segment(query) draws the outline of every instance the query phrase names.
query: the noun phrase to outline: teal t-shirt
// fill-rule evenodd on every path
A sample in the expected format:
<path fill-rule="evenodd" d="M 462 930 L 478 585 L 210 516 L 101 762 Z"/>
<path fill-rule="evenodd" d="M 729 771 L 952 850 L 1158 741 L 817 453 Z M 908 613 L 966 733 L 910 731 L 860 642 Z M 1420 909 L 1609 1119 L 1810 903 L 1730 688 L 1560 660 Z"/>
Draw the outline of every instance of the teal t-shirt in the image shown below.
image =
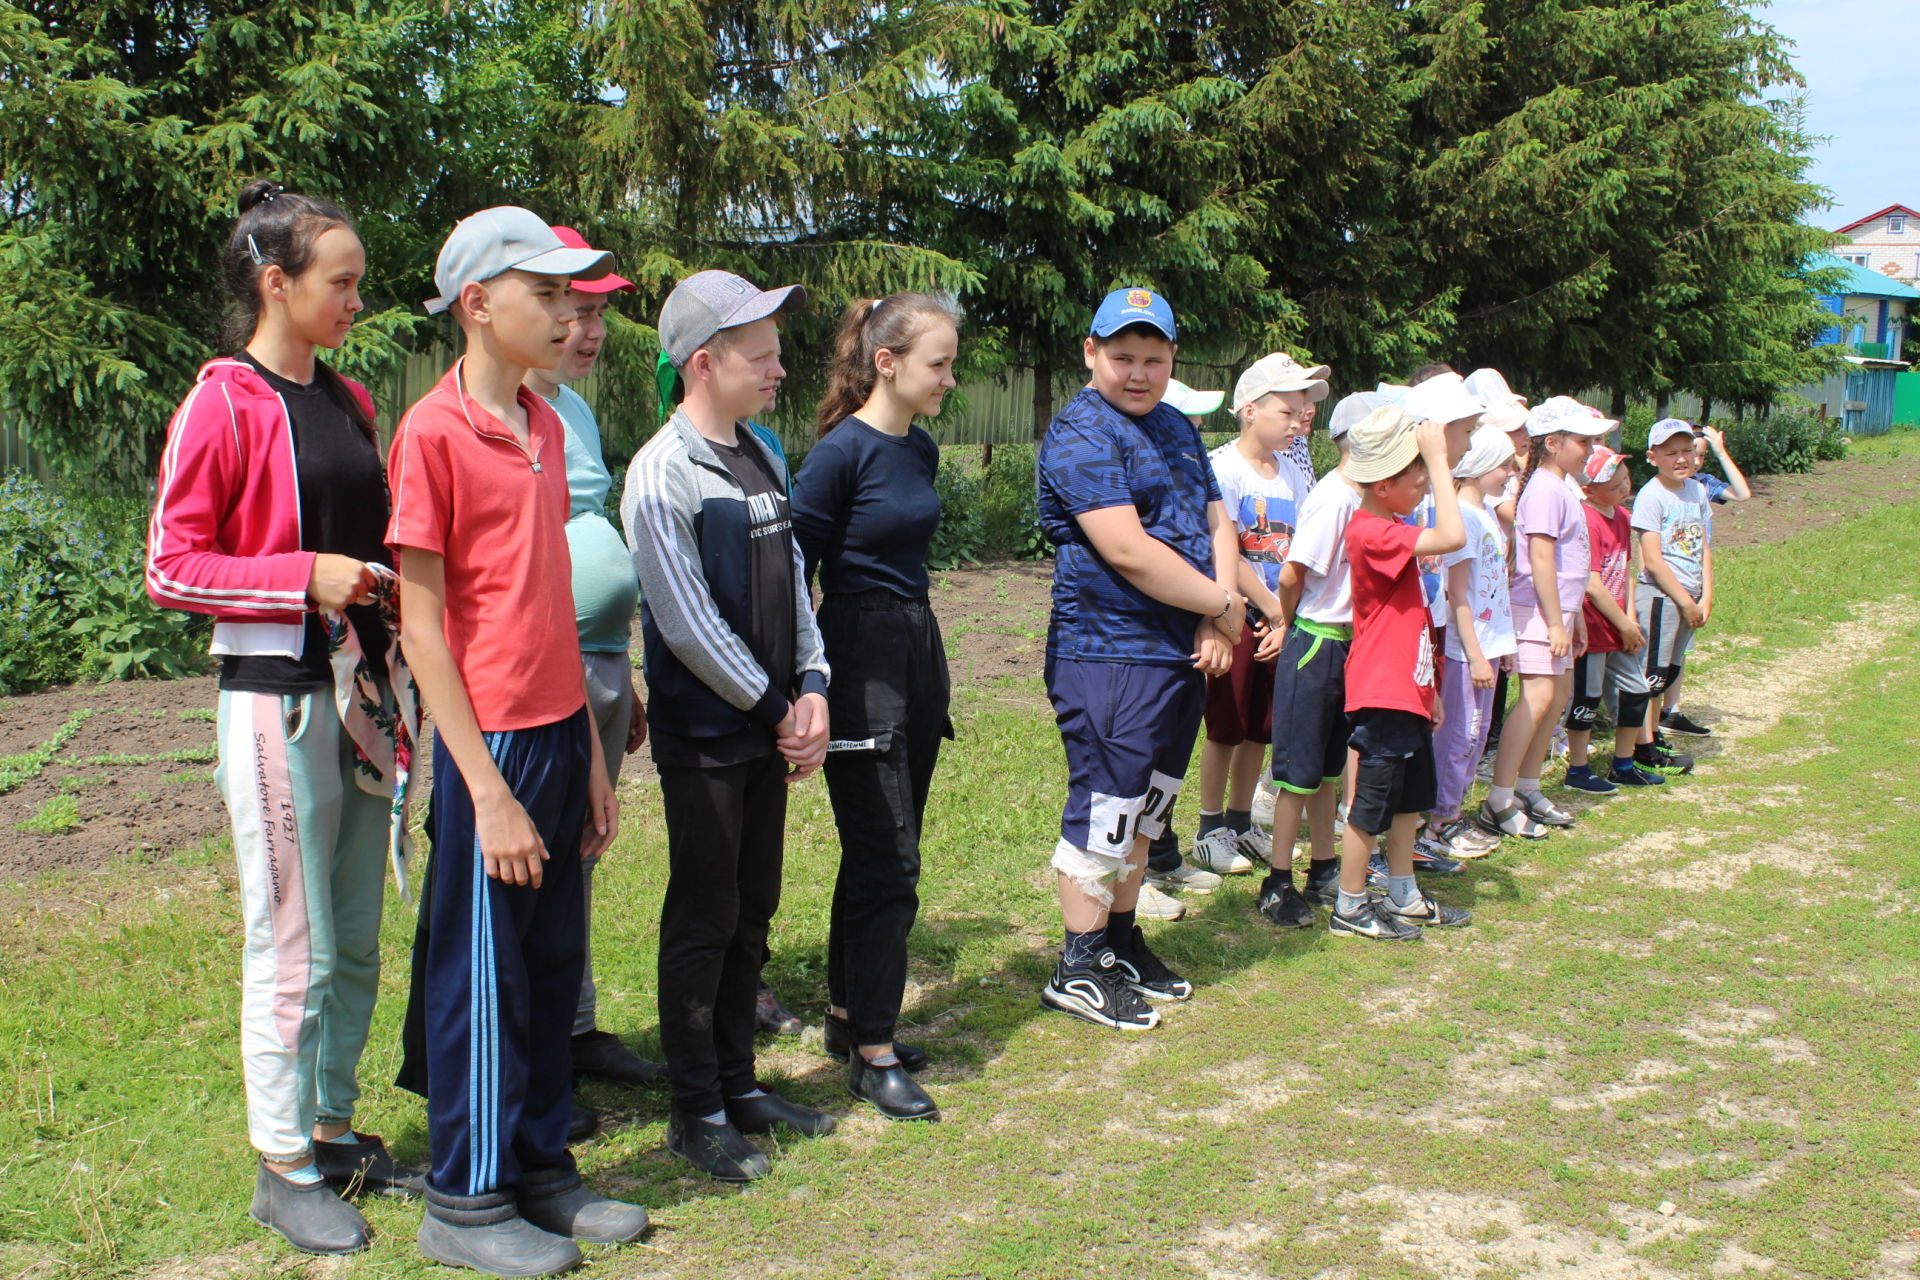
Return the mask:
<path fill-rule="evenodd" d="M 590 406 L 571 388 L 562 387 L 552 403 L 566 430 L 565 455 L 570 501 L 569 521 L 565 526 L 572 566 L 572 585 L 577 627 L 583 652 L 627 652 L 630 647 L 631 628 L 639 597 L 639 582 L 627 545 L 605 515 L 605 501 L 612 482 L 602 455 L 600 431 Z"/>

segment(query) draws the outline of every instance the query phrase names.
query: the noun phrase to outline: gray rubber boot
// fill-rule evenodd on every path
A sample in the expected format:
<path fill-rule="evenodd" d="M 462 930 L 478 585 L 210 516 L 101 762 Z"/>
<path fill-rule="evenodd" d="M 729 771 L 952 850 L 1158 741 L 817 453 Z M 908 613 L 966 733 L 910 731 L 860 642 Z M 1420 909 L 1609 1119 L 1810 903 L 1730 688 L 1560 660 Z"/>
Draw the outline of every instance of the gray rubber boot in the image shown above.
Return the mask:
<path fill-rule="evenodd" d="M 639 1240 L 649 1226 L 647 1212 L 643 1207 L 600 1196 L 586 1187 L 575 1170 L 557 1170 L 523 1175 L 518 1205 L 523 1218 L 546 1231 L 590 1243 L 622 1244 Z"/>
<path fill-rule="evenodd" d="M 282 1235 L 293 1248 L 309 1254 L 344 1254 L 366 1249 L 371 1243 L 371 1230 L 358 1209 L 345 1201 L 323 1181 L 308 1184 L 296 1183 L 268 1168 L 263 1158 L 259 1163 L 250 1213 L 254 1220 Z"/>
<path fill-rule="evenodd" d="M 568 1272 L 581 1264 L 583 1256 L 572 1240 L 543 1230 L 520 1215 L 513 1196 L 499 1192 L 470 1197 L 448 1196 L 426 1184 L 427 1211 L 418 1234 L 420 1252 L 431 1260 L 500 1277 L 544 1277 Z"/>

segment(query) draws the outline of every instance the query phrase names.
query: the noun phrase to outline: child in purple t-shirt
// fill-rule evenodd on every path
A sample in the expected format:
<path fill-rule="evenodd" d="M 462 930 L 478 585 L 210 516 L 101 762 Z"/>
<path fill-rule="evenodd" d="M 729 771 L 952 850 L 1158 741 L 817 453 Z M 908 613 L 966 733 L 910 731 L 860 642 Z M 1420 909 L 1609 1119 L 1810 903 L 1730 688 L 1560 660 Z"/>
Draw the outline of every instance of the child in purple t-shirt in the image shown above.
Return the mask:
<path fill-rule="evenodd" d="M 1586 645 L 1582 604 L 1591 568 L 1588 528 L 1583 508 L 1566 479 L 1582 469 L 1596 439 L 1618 424 L 1570 397 L 1551 398 L 1528 412 L 1526 424 L 1530 444 L 1525 482 L 1515 509 L 1515 574 L 1511 594 L 1521 692 L 1503 727 L 1490 790 L 1479 816 L 1480 824 L 1499 834 L 1542 839 L 1550 826 L 1570 827 L 1574 819 L 1541 794 L 1539 779 L 1555 725 L 1571 691 L 1571 662 Z"/>

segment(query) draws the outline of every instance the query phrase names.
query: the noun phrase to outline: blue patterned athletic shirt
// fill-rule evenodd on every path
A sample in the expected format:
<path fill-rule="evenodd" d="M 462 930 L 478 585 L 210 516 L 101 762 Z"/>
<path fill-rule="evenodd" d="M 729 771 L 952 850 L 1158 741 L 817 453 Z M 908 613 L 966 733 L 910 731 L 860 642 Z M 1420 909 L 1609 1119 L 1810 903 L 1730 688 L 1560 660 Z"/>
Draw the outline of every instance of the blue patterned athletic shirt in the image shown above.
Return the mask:
<path fill-rule="evenodd" d="M 1119 412 L 1090 387 L 1077 393 L 1053 420 L 1039 448 L 1036 467 L 1040 518 L 1045 535 L 1058 549 L 1047 650 L 1049 657 L 1158 666 L 1189 666 L 1198 615 L 1164 605 L 1136 589 L 1094 551 L 1074 518 L 1084 512 L 1126 505 L 1136 506 L 1145 532 L 1169 546 L 1201 573 L 1214 576 L 1213 551 L 1207 521 L 1207 505 L 1222 498 L 1198 432 L 1187 418 L 1163 403 L 1138 418 Z"/>

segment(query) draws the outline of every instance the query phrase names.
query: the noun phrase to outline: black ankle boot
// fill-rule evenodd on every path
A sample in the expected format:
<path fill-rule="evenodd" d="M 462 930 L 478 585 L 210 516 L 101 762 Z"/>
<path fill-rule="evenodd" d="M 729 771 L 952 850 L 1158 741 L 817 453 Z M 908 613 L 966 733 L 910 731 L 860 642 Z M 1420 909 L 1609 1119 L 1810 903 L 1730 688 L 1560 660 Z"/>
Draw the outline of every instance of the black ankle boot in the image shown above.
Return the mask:
<path fill-rule="evenodd" d="M 855 1050 L 849 1022 L 845 1019 L 829 1013 L 826 1017 L 823 1029 L 824 1048 L 828 1056 L 839 1061 L 849 1061 Z M 924 1050 L 895 1040 L 894 1045 L 895 1055 L 907 1071 L 916 1072 L 927 1066 L 928 1058 Z"/>
<path fill-rule="evenodd" d="M 725 1101 L 725 1109 L 730 1123 L 743 1134 L 769 1133 L 777 1126 L 784 1126 L 803 1136 L 818 1137 L 832 1133 L 836 1126 L 833 1117 L 823 1111 L 792 1102 L 761 1086 L 763 1092 L 757 1097 L 730 1098 Z"/>
<path fill-rule="evenodd" d="M 666 1138 L 667 1149 L 717 1180 L 732 1182 L 747 1182 L 766 1176 L 771 1170 L 770 1160 L 729 1122 L 715 1124 L 675 1109 L 670 1115 Z"/>
<path fill-rule="evenodd" d="M 900 1062 L 883 1066 L 875 1065 L 856 1051 L 848 1061 L 848 1089 L 851 1094 L 872 1104 L 883 1115 L 892 1120 L 939 1120 L 939 1109 Z"/>

